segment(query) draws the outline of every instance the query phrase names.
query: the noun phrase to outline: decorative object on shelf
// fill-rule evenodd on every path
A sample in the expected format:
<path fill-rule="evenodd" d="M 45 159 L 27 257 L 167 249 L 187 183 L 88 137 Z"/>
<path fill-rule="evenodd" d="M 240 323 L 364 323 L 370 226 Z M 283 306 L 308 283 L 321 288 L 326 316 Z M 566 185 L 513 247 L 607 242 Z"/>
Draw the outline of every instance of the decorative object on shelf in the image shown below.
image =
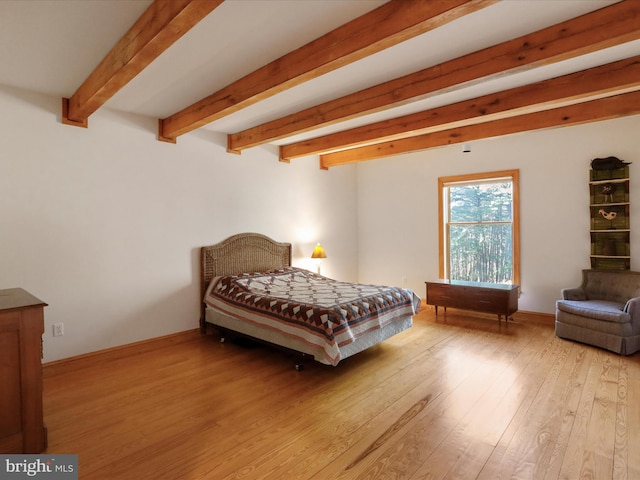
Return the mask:
<path fill-rule="evenodd" d="M 592 170 L 614 170 L 623 168 L 631 164 L 633 162 L 626 162 L 614 156 L 611 156 L 603 158 L 596 158 L 592 160 L 591 165 Z"/>
<path fill-rule="evenodd" d="M 321 272 L 321 263 L 322 259 L 327 258 L 326 252 L 319 242 L 317 244 L 314 249 L 311 256 L 312 259 L 316 259 L 317 263 L 317 273 L 320 274 Z"/>
<path fill-rule="evenodd" d="M 625 162 L 614 156 L 592 159 L 591 166 L 589 188 L 590 188 L 591 248 L 590 261 L 592 270 L 630 270 L 630 211 L 629 166 L 632 162 Z"/>
<path fill-rule="evenodd" d="M 603 209 L 599 209 L 598 212 L 599 213 L 607 220 L 611 221 L 617 216 L 617 212 L 613 211 L 607 212 Z"/>
<path fill-rule="evenodd" d="M 605 197 L 605 201 L 613 202 L 613 194 L 615 193 L 616 189 L 615 184 L 611 183 L 607 183 L 602 186 L 602 190 L 601 192 Z"/>

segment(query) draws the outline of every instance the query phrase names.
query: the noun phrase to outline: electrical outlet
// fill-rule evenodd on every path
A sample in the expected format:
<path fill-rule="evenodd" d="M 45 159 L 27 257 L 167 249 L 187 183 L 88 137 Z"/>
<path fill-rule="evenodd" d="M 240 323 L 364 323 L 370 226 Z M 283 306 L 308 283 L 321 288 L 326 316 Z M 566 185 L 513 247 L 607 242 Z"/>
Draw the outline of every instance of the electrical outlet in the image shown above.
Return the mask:
<path fill-rule="evenodd" d="M 61 321 L 60 323 L 54 323 L 53 326 L 53 336 L 63 336 L 64 334 L 64 325 Z"/>

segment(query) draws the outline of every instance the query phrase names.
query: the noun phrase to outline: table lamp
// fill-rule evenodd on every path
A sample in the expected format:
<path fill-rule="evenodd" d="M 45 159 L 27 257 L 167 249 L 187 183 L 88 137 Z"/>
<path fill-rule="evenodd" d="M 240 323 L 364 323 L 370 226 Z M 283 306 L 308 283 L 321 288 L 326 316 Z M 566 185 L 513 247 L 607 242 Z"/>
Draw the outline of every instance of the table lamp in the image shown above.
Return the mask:
<path fill-rule="evenodd" d="M 326 258 L 327 258 L 326 252 L 323 248 L 320 243 L 317 243 L 312 253 L 311 258 L 317 260 L 317 273 L 320 274 L 321 272 L 321 259 Z"/>

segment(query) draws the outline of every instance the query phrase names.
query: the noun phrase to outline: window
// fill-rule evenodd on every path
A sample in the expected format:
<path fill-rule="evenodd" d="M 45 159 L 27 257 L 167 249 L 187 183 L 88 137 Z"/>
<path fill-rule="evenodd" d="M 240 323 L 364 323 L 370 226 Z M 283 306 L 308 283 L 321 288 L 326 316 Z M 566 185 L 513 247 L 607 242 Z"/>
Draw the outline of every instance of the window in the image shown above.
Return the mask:
<path fill-rule="evenodd" d="M 479 282 L 520 284 L 519 233 L 519 170 L 511 170 L 459 176 L 439 178 L 439 226 L 440 238 L 439 247 L 440 277 L 455 280 L 474 281 Z"/>

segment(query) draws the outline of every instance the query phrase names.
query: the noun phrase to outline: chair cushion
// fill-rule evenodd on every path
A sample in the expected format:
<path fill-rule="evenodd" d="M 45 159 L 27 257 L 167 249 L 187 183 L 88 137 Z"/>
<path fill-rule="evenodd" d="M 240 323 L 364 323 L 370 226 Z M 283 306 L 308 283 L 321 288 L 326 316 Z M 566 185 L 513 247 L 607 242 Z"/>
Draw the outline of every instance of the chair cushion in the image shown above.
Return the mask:
<path fill-rule="evenodd" d="M 620 303 L 602 300 L 588 300 L 584 301 L 564 300 L 557 300 L 556 305 L 558 310 L 576 315 L 604 321 L 620 323 L 626 323 L 630 322 L 630 315 L 624 311 L 624 304 Z"/>

